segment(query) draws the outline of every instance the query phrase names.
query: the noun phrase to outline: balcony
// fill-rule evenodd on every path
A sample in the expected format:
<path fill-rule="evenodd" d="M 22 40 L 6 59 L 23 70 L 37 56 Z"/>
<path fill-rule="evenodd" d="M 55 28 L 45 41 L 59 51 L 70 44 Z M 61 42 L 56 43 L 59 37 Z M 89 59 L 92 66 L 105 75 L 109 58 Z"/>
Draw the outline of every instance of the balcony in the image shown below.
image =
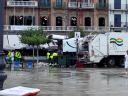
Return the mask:
<path fill-rule="evenodd" d="M 83 2 L 82 4 L 81 2 L 81 9 L 94 9 L 94 4 L 92 3 L 87 3 Z"/>
<path fill-rule="evenodd" d="M 80 8 L 80 2 L 69 2 L 68 4 L 68 8 L 73 9 Z"/>
<path fill-rule="evenodd" d="M 128 30 L 127 27 L 128 29 L 128 22 L 121 22 L 121 25 L 119 26 L 120 25 L 116 26 L 115 27 L 114 23 L 110 23 L 110 30 L 119 31 L 123 30 L 126 31 Z"/>
<path fill-rule="evenodd" d="M 77 29 L 77 26 L 30 26 L 20 25 L 22 26 L 16 25 L 4 25 L 4 31 L 13 31 L 11 32 L 15 31 L 13 32 L 18 31 L 16 32 L 22 31 L 33 28 L 38 29 L 40 27 L 44 30 L 42 31 L 50 32 L 55 31 L 53 32 L 58 32 L 62 31 L 63 32 L 68 31 L 69 32 L 73 31 Z M 101 27 L 87 26 L 78 26 L 81 28 L 85 31 L 87 32 L 91 32 L 96 31 L 100 32 L 104 30 L 104 31 L 108 31 L 109 29 L 106 27 Z"/>
<path fill-rule="evenodd" d="M 67 7 L 65 2 L 61 3 L 54 2 L 53 8 L 54 7 L 56 9 L 65 9 Z"/>
<path fill-rule="evenodd" d="M 107 3 L 97 3 L 96 5 L 96 9 L 101 10 L 106 10 L 107 9 L 108 11 L 108 7 L 109 7 Z"/>
<path fill-rule="evenodd" d="M 8 2 L 7 0 L 7 6 L 10 7 L 38 7 L 38 2 L 36 1 L 13 1 L 9 0 Z"/>

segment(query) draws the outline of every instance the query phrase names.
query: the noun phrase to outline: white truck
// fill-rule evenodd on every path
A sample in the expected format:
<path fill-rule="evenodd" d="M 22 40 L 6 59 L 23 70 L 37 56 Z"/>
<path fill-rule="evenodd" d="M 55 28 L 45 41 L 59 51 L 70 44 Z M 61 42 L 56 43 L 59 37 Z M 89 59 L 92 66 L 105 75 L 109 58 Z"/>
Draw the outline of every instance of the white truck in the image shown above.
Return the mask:
<path fill-rule="evenodd" d="M 108 32 L 103 34 L 91 35 L 85 36 L 84 40 L 83 41 L 83 46 L 86 51 L 86 55 L 85 53 L 86 59 L 87 64 L 89 62 L 97 64 L 99 64 L 97 65 L 101 67 L 106 66 L 115 66 L 115 65 L 120 67 L 123 66 L 124 60 L 124 55 L 126 54 L 126 50 L 128 50 L 128 33 L 126 32 Z"/>
<path fill-rule="evenodd" d="M 77 42 L 76 38 L 70 38 L 68 39 L 63 39 L 62 44 L 63 42 L 63 49 L 62 47 L 64 53 L 65 52 L 70 52 L 68 53 L 72 52 L 76 52 L 77 51 L 77 47 L 79 51 L 83 49 L 81 49 L 82 47 L 82 42 L 83 38 L 79 38 Z M 77 45 L 78 42 L 78 47 Z"/>

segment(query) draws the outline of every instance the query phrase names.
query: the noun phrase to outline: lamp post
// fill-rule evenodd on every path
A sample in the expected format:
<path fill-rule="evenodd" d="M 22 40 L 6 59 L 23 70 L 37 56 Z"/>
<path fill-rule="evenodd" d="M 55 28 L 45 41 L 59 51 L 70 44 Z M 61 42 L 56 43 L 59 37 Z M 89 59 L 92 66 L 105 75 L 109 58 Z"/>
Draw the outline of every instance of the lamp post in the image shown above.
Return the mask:
<path fill-rule="evenodd" d="M 1 15 L 0 22 L 0 90 L 4 89 L 3 88 L 3 84 L 7 77 L 7 75 L 2 71 L 5 69 L 5 65 L 3 55 L 4 55 L 3 52 L 3 22 L 4 18 L 3 20 L 4 16 L 4 3 L 5 5 L 4 0 L 0 0 L 0 17 Z"/>
<path fill-rule="evenodd" d="M 80 36 L 80 32 L 75 32 L 76 45 L 76 67 L 78 67 L 80 63 L 78 53 L 79 55 L 79 42 Z"/>

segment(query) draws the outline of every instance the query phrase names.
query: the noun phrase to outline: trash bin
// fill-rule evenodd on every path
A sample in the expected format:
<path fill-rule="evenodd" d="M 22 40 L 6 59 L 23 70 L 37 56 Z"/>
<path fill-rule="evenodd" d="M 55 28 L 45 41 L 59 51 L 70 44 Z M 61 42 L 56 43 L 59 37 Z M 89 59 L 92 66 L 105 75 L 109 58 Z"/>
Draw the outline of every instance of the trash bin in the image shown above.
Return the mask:
<path fill-rule="evenodd" d="M 58 59 L 58 63 L 60 67 L 65 67 L 66 65 L 66 57 L 64 56 L 59 56 Z"/>
<path fill-rule="evenodd" d="M 14 70 L 19 70 L 20 68 L 20 61 L 14 61 Z"/>
<path fill-rule="evenodd" d="M 32 69 L 33 68 L 33 64 L 32 61 L 28 61 L 27 63 L 27 67 L 28 69 Z"/>

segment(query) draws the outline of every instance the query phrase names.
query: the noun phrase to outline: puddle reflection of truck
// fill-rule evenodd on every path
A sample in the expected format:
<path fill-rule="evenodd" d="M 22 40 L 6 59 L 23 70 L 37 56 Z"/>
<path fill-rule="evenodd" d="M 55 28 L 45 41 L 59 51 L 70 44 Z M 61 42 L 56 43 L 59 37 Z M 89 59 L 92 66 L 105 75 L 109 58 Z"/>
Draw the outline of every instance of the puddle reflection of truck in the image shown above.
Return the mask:
<path fill-rule="evenodd" d="M 100 67 L 105 67 L 103 66 L 111 67 L 115 66 L 122 67 L 124 62 L 124 55 L 126 54 L 126 50 L 128 50 L 128 33 L 124 32 L 125 33 L 121 32 L 122 33 L 116 32 L 109 32 L 104 34 L 90 35 L 86 36 L 83 41 L 83 46 L 85 50 L 86 48 L 86 54 L 85 54 L 87 58 L 86 60 L 87 64 L 89 62 L 96 64 Z"/>

